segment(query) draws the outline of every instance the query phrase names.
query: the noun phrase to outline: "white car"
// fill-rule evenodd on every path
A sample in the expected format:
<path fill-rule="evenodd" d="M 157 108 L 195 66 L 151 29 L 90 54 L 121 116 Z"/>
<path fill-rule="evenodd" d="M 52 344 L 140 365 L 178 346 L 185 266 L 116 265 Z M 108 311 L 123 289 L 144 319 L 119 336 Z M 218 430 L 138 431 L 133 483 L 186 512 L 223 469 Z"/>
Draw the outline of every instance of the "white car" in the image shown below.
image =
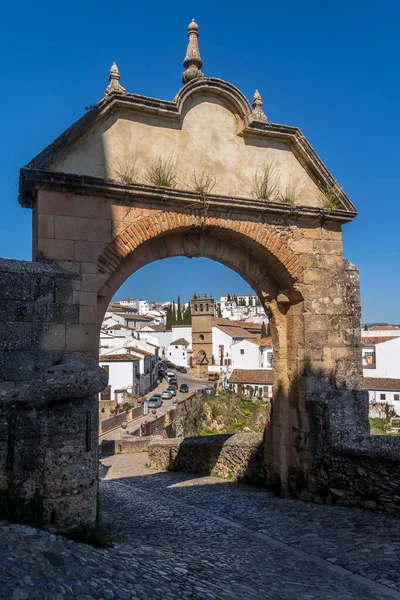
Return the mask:
<path fill-rule="evenodd" d="M 168 390 L 165 390 L 162 394 L 161 396 L 163 400 L 166 399 L 171 399 L 172 397 L 172 392 Z"/>

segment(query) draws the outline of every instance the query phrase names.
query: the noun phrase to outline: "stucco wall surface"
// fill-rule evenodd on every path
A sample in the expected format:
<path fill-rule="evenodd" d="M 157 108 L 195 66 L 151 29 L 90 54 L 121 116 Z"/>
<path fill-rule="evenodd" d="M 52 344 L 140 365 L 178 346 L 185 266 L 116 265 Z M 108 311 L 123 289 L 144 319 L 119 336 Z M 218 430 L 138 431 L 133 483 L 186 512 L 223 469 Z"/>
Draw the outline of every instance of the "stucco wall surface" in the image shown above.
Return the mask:
<path fill-rule="evenodd" d="M 295 185 L 299 193 L 297 204 L 321 207 L 320 193 L 316 185 L 299 162 L 287 144 L 262 137 L 240 135 L 240 124 L 237 117 L 223 100 L 204 95 L 199 95 L 186 103 L 180 124 L 156 117 L 143 118 L 140 114 L 120 110 L 90 131 L 75 147 L 61 157 L 56 157 L 51 165 L 51 170 L 68 173 L 91 176 L 120 181 L 123 174 L 133 169 L 136 173 L 134 179 L 136 183 L 149 183 L 147 176 L 148 167 L 155 158 L 172 159 L 177 168 L 177 189 L 191 189 L 193 185 L 193 174 L 209 173 L 215 181 L 212 193 L 229 196 L 252 197 L 252 176 L 262 172 L 266 165 L 275 165 L 278 187 L 283 193 L 289 185 Z"/>

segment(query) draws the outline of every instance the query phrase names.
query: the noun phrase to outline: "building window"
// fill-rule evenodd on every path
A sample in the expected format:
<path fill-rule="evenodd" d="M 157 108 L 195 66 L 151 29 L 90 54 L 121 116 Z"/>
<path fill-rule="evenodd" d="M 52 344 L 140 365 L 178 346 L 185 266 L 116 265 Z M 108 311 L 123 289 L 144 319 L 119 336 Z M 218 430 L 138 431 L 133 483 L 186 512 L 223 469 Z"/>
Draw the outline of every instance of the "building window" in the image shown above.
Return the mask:
<path fill-rule="evenodd" d="M 178 349 L 178 346 L 175 346 L 175 349 Z"/>
<path fill-rule="evenodd" d="M 200 334 L 199 337 L 202 342 L 204 339 L 204 335 L 202 334 Z"/>
<path fill-rule="evenodd" d="M 394 394 L 394 401 L 399 401 L 400 399 L 400 394 Z"/>
<path fill-rule="evenodd" d="M 241 355 L 244 355 L 244 349 L 241 349 L 240 352 Z"/>
<path fill-rule="evenodd" d="M 381 393 L 380 396 L 380 400 L 384 400 L 386 399 L 386 395 L 385 393 Z"/>
<path fill-rule="evenodd" d="M 364 348 L 362 357 L 363 367 L 364 368 L 376 369 L 376 353 L 375 348 Z"/>
<path fill-rule="evenodd" d="M 169 356 L 171 356 L 171 352 L 169 352 Z"/>

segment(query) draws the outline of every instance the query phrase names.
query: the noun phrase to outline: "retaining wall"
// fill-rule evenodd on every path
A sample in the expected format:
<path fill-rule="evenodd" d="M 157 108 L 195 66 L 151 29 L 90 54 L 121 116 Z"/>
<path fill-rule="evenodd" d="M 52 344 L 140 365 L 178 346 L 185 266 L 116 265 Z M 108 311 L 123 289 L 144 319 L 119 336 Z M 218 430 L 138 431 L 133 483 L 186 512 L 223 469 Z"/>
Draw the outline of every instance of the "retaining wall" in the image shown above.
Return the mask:
<path fill-rule="evenodd" d="M 263 436 L 259 434 L 245 434 L 244 433 L 229 435 L 200 436 L 188 438 L 162 439 L 152 440 L 148 447 L 150 466 L 160 469 L 168 466 L 169 470 L 183 471 L 203 475 L 213 475 L 228 478 L 237 481 L 246 481 L 252 483 L 265 484 L 264 455 Z"/>

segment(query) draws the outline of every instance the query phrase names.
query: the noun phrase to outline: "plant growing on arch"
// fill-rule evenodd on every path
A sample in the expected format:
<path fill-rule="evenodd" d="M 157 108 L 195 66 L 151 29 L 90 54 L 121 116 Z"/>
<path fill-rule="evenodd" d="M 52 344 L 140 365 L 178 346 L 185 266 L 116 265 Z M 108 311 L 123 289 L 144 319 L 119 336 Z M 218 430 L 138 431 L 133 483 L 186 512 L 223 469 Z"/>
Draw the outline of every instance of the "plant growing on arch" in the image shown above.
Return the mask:
<path fill-rule="evenodd" d="M 251 179 L 250 182 L 250 193 L 253 198 L 268 201 L 279 201 L 279 191 L 278 187 L 279 181 L 279 176 L 276 171 L 275 163 L 271 162 L 265 164 L 262 171 L 257 171 Z"/>
<path fill-rule="evenodd" d="M 145 173 L 145 178 L 148 183 L 155 186 L 167 188 L 172 188 L 176 187 L 177 181 L 177 161 L 172 153 L 169 157 L 164 158 L 160 156 L 153 158 L 149 164 Z"/>

